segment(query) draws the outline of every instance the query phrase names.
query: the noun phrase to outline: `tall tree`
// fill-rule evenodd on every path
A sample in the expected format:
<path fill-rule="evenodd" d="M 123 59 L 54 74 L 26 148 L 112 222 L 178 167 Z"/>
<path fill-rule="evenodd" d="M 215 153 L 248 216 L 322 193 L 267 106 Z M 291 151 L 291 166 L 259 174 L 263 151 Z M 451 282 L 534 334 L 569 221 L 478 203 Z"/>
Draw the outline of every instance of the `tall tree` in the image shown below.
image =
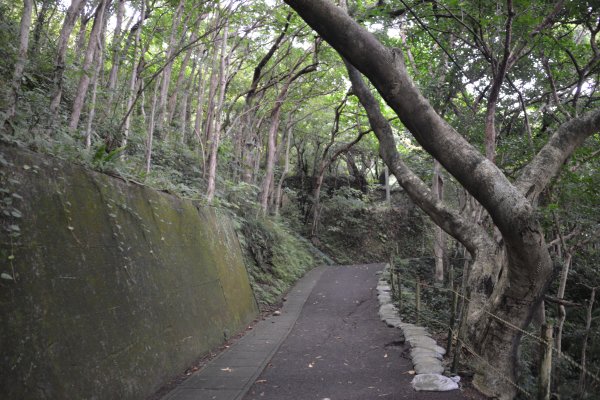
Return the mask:
<path fill-rule="evenodd" d="M 11 93 L 5 117 L 5 124 L 13 119 L 15 115 L 21 87 L 21 83 L 27 59 L 27 55 L 29 43 L 29 34 L 31 23 L 33 4 L 33 0 L 23 0 L 23 11 L 20 24 L 19 35 L 19 48 L 13 74 L 11 85 Z"/>
<path fill-rule="evenodd" d="M 445 206 L 405 171 L 398 168 L 393 143 L 381 142 L 381 149 L 387 164 L 417 204 L 439 225 L 468 249 L 473 258 L 469 279 L 472 295 L 468 314 L 469 338 L 474 348 L 487 363 L 497 366 L 496 372 L 480 364 L 475 379 L 475 384 L 486 393 L 502 399 L 514 397 L 515 388 L 508 382 L 496 376 L 498 372 L 514 382 L 517 351 L 522 332 L 527 326 L 540 302 L 552 275 L 552 262 L 545 243 L 544 232 L 537 216 L 536 209 L 540 193 L 560 171 L 562 165 L 572 153 L 586 138 L 600 130 L 600 109 L 596 109 L 562 124 L 514 182 L 510 182 L 500 169 L 435 112 L 408 75 L 402 53 L 386 47 L 339 8 L 327 0 L 285 0 L 314 29 L 336 50 L 371 81 L 386 102 L 396 113 L 421 146 L 439 162 L 488 212 L 501 237 L 497 240 L 483 228 L 469 224 L 455 211 Z"/>
<path fill-rule="evenodd" d="M 57 48 L 57 52 L 55 61 L 53 83 L 54 88 L 51 97 L 50 112 L 55 115 L 60 105 L 63 89 L 63 77 L 66 66 L 65 61 L 68 48 L 68 41 L 75 25 L 77 18 L 85 5 L 86 0 L 72 0 L 70 5 L 66 13 L 59 37 Z"/>

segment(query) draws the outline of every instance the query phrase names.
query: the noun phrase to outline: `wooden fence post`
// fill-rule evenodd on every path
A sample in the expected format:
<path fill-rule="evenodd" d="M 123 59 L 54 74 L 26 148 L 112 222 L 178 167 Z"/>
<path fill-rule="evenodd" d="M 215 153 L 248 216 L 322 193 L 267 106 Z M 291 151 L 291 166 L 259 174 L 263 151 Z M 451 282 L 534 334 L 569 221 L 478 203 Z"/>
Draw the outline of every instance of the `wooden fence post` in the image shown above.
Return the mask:
<path fill-rule="evenodd" d="M 450 267 L 448 275 L 448 284 L 449 292 L 451 300 L 451 305 L 449 326 L 447 338 L 446 354 L 450 354 L 452 347 L 453 333 L 456 317 L 458 298 L 458 294 L 454 288 L 454 271 L 453 267 Z"/>
<path fill-rule="evenodd" d="M 401 315 L 402 306 L 403 302 L 402 295 L 402 287 L 401 274 L 400 269 L 398 269 L 397 274 L 397 280 L 398 300 L 398 310 Z"/>
<path fill-rule="evenodd" d="M 416 308 L 416 323 L 418 326 L 420 319 L 421 299 L 421 284 L 420 279 L 421 278 L 417 277 L 416 282 L 416 290 L 415 294 Z"/>
<path fill-rule="evenodd" d="M 553 325 L 550 323 L 542 325 L 541 330 L 541 336 L 543 340 L 542 350 L 538 383 L 538 400 L 550 400 L 551 388 L 552 355 Z"/>

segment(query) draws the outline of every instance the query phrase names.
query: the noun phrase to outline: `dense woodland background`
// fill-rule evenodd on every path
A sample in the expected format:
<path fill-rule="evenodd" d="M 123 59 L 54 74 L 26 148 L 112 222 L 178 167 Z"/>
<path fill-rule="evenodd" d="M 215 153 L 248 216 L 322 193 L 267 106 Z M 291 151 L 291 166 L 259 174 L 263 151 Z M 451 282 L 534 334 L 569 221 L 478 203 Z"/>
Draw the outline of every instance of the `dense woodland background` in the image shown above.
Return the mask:
<path fill-rule="evenodd" d="M 250 253 L 260 265 L 274 256 L 261 245 L 272 239 L 264 226 L 302 234 L 341 263 L 431 256 L 422 274 L 439 283 L 448 280 L 448 268 L 455 268 L 458 282 L 468 252 L 427 220 L 392 179 L 387 185 L 388 174 L 365 112 L 351 87 L 344 61 L 289 8 L 277 0 L 217 1 L 160 0 L 28 0 L 0 2 L 0 73 L 2 140 L 61 157 L 123 178 L 231 210 L 237 217 Z M 513 180 L 562 123 L 598 107 L 600 8 L 592 1 L 399 1 L 349 1 L 349 13 L 387 46 L 402 50 L 409 73 L 438 113 Z M 555 323 L 554 345 L 587 371 L 555 357 L 553 391 L 562 398 L 596 398 L 600 392 L 600 311 L 594 297 L 600 284 L 598 235 L 600 220 L 600 133 L 587 139 L 563 167 L 560 175 L 540 194 L 539 215 L 555 266 L 555 275 L 545 297 L 545 320 Z M 390 122 L 398 151 L 408 165 L 443 199 L 479 224 L 486 224 L 486 214 L 457 182 L 417 144 L 384 101 L 377 97 L 382 113 Z M 520 384 L 531 389 L 537 370 L 533 343 L 520 354 L 524 366 Z M 19 211 L 4 197 L 3 233 L 18 238 Z M 283 287 L 265 297 L 280 295 Z M 269 280 L 258 272 L 254 279 Z"/>

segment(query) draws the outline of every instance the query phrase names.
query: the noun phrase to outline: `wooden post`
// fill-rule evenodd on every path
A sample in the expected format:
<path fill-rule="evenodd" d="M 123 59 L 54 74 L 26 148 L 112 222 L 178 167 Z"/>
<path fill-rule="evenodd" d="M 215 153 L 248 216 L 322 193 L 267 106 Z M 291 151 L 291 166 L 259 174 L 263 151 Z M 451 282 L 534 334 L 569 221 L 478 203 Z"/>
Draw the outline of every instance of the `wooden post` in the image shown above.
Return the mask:
<path fill-rule="evenodd" d="M 538 400 L 550 400 L 551 388 L 552 353 L 553 325 L 550 323 L 546 325 L 542 325 L 541 330 L 541 335 L 544 342 L 542 346 L 542 352 L 540 364 L 540 370 L 538 382 Z"/>
<path fill-rule="evenodd" d="M 420 319 L 421 299 L 421 284 L 419 276 L 418 278 L 417 276 L 416 285 L 415 299 L 416 303 L 416 323 L 418 326 Z"/>
<path fill-rule="evenodd" d="M 392 297 L 393 299 L 396 292 L 395 281 L 395 270 L 393 260 L 393 254 L 390 254 L 389 264 L 390 278 L 390 282 Z"/>
<path fill-rule="evenodd" d="M 466 296 L 461 299 L 460 316 L 459 323 L 457 329 L 457 343 L 455 347 L 454 352 L 453 362 L 451 370 L 452 373 L 456 373 L 458 369 L 460 362 L 460 358 L 462 350 L 462 337 L 464 333 L 466 322 L 466 311 L 467 305 L 470 300 L 470 291 L 468 288 L 466 291 Z"/>
<path fill-rule="evenodd" d="M 398 300 L 398 310 L 401 315 L 402 306 L 403 302 L 402 295 L 402 291 L 401 274 L 400 269 L 398 269 L 397 274 L 397 280 Z"/>
<path fill-rule="evenodd" d="M 454 270 L 451 266 L 448 272 L 448 284 L 449 292 L 451 300 L 451 305 L 449 325 L 447 340 L 446 354 L 450 354 L 452 347 L 453 331 L 456 318 L 457 305 L 458 301 L 458 294 L 454 288 Z"/>

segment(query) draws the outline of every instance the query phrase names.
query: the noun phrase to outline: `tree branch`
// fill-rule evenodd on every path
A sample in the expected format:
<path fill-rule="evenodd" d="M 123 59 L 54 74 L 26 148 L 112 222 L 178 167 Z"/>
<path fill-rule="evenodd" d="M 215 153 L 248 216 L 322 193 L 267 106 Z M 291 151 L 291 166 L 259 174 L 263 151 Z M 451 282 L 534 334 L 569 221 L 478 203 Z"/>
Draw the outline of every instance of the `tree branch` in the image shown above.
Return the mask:
<path fill-rule="evenodd" d="M 600 131 L 600 107 L 577 118 L 572 119 L 562 124 L 555 132 L 547 143 L 524 169 L 515 182 L 516 187 L 522 195 L 535 202 L 540 193 L 559 172 L 561 167 L 577 147 L 581 145 L 590 135 Z"/>

